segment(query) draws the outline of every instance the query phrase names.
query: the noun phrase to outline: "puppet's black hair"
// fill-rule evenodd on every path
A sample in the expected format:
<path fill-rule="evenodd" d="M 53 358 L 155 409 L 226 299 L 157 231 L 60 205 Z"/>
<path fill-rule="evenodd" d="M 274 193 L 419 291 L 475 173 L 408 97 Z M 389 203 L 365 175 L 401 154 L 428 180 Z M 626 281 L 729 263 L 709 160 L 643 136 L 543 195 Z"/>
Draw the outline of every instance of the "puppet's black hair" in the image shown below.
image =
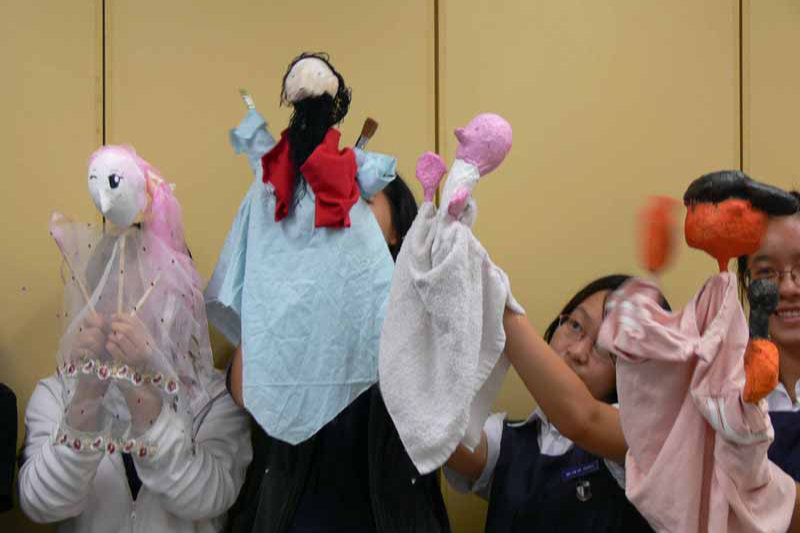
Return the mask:
<path fill-rule="evenodd" d="M 288 129 L 288 136 L 291 160 L 298 175 L 302 165 L 314 150 L 323 140 L 329 128 L 341 122 L 348 112 L 351 99 L 351 89 L 347 87 L 341 74 L 332 66 L 326 53 L 314 53 L 304 52 L 291 61 L 282 80 L 281 105 L 291 105 L 293 110 Z M 287 78 L 292 69 L 297 62 L 309 58 L 315 58 L 324 62 L 331 70 L 338 80 L 338 89 L 335 97 L 325 94 L 293 102 L 287 100 L 285 87 Z M 296 180 L 298 187 L 302 180 Z"/>
<path fill-rule="evenodd" d="M 737 198 L 749 201 L 753 206 L 771 216 L 789 215 L 798 212 L 800 206 L 796 197 L 778 188 L 754 180 L 740 170 L 727 170 L 710 173 L 702 176 L 691 183 L 684 195 L 684 202 L 687 206 L 699 202 L 718 203 L 731 198 Z"/>

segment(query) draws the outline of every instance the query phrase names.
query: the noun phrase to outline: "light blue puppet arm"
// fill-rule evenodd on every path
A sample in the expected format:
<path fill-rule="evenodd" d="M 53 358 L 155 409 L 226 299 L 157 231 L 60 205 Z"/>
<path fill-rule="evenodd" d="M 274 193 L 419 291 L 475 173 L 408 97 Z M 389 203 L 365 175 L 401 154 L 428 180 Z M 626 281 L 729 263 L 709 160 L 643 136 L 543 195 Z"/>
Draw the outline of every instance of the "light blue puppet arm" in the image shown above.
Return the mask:
<path fill-rule="evenodd" d="M 228 138 L 237 154 L 245 153 L 256 177 L 240 206 L 235 220 L 229 232 L 215 268 L 204 294 L 207 307 L 208 320 L 235 346 L 241 343 L 241 323 L 242 303 L 249 235 L 251 211 L 254 203 L 258 206 L 258 195 L 263 190 L 261 158 L 277 143 L 267 129 L 267 123 L 263 116 L 255 109 L 250 109 L 237 127 L 230 130 Z"/>
<path fill-rule="evenodd" d="M 245 152 L 253 172 L 260 181 L 262 177 L 261 158 L 276 145 L 276 141 L 268 130 L 265 118 L 256 109 L 250 109 L 237 127 L 230 130 L 229 137 L 231 143 L 237 154 Z"/>
<path fill-rule="evenodd" d="M 258 193 L 264 188 L 259 178 L 253 181 L 247 194 L 240 205 L 235 219 L 230 229 L 212 275 L 204 292 L 208 321 L 234 345 L 238 346 L 241 342 L 241 319 L 243 303 L 243 291 L 246 271 L 251 212 L 254 204 L 259 205 Z"/>
<path fill-rule="evenodd" d="M 396 158 L 386 155 L 362 150 L 358 148 L 354 148 L 358 168 L 357 173 L 357 179 L 361 192 L 363 198 L 368 199 L 388 185 L 396 176 Z"/>

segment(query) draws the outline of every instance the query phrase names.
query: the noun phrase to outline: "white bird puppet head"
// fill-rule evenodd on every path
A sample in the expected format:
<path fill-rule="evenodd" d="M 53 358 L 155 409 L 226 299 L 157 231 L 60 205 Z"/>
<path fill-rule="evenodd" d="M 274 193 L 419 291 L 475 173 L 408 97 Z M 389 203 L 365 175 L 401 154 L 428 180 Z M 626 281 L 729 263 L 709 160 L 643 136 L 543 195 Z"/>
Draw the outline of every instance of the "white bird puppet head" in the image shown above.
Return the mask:
<path fill-rule="evenodd" d="M 131 145 L 106 145 L 97 150 L 89 157 L 88 188 L 95 205 L 104 217 L 116 226 L 123 229 L 138 221 L 146 222 L 151 232 L 175 250 L 185 253 L 184 233 L 180 206 L 172 191 L 173 186 L 162 179 L 160 173 L 149 163 L 138 155 Z"/>
<path fill-rule="evenodd" d="M 88 179 L 88 188 L 95 205 L 104 217 L 120 228 L 125 228 L 133 224 L 139 214 L 146 208 L 148 202 L 147 185 L 149 166 L 136 153 L 132 147 L 110 145 L 102 147 L 93 153 L 89 160 Z"/>

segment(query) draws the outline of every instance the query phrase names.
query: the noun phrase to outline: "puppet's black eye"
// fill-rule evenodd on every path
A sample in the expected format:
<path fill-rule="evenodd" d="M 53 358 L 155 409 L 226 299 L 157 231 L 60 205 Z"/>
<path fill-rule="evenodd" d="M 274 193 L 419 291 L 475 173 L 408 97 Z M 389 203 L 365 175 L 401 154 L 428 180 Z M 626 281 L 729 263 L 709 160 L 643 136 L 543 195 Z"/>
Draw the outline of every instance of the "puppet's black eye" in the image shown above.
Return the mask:
<path fill-rule="evenodd" d="M 118 187 L 122 178 L 123 177 L 116 174 L 111 174 L 108 176 L 109 184 L 110 188 L 114 189 Z"/>
<path fill-rule="evenodd" d="M 92 179 L 97 179 L 97 176 L 95 175 L 90 175 L 89 177 L 90 181 Z"/>

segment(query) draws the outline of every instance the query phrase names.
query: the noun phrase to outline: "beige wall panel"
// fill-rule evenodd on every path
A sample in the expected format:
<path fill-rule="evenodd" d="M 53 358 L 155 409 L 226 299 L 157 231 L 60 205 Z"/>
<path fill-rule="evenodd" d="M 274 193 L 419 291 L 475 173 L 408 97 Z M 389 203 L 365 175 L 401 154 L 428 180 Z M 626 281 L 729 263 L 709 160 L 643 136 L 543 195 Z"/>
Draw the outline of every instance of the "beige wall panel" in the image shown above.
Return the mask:
<path fill-rule="evenodd" d="M 800 70 L 797 66 L 797 55 L 800 50 L 800 2 L 792 0 L 745 1 L 744 30 L 744 53 L 745 67 L 743 85 L 745 97 L 745 127 L 744 131 L 745 169 L 755 177 L 783 187 L 800 189 L 800 136 L 797 131 L 800 120 Z"/>
<path fill-rule="evenodd" d="M 4 205 L 0 212 L 0 240 L 3 244 L 0 290 L 4 297 L 0 310 L 0 379 L 14 390 L 18 399 L 20 445 L 23 437 L 22 419 L 28 399 L 37 381 L 55 370 L 55 356 L 61 325 L 56 315 L 61 309 L 62 284 L 59 273 L 60 255 L 47 230 L 51 211 L 60 210 L 75 217 L 91 221 L 98 220 L 85 185 L 87 157 L 100 143 L 100 54 L 99 3 L 94 0 L 67 2 L 49 0 L 32 2 L 4 2 L 0 8 L 0 62 L 3 66 L 3 82 L 0 86 L 0 114 L 3 118 L 3 127 L 0 131 L 0 158 L 3 162 Z M 52 528 L 31 524 L 17 509 L 0 515 L 0 531 L 48 531 Z"/>
<path fill-rule="evenodd" d="M 708 171 L 739 167 L 738 2 L 733 0 L 659 2 L 632 0 L 614 2 L 441 0 L 441 80 L 442 132 L 448 163 L 456 150 L 452 130 L 479 112 L 494 111 L 508 118 L 514 129 L 514 146 L 505 164 L 476 189 L 479 213 L 475 231 L 498 264 L 507 270 L 516 294 L 540 332 L 580 286 L 598 276 L 616 272 L 639 273 L 635 244 L 635 212 L 649 195 L 664 194 L 680 198 L 689 181 Z M 680 237 L 681 248 L 676 263 L 665 276 L 664 288 L 673 305 L 683 305 L 706 277 L 715 272 L 715 262 L 698 251 L 688 251 Z M 447 497 L 455 532 L 483 531 L 485 506 L 474 497 L 461 497 L 448 488 Z M 495 406 L 517 418 L 526 417 L 534 402 L 512 371 Z"/>
<path fill-rule="evenodd" d="M 167 179 L 177 184 L 176 193 L 183 206 L 188 240 L 202 276 L 210 275 L 226 234 L 252 178 L 244 156 L 235 156 L 227 141 L 227 130 L 237 124 L 245 110 L 236 89 L 248 88 L 276 137 L 288 122 L 288 109 L 278 105 L 282 77 L 290 60 L 302 51 L 326 51 L 353 91 L 351 109 L 342 126 L 344 144 L 353 145 L 365 118 L 372 115 L 381 125 L 369 148 L 398 155 L 400 171 L 412 181 L 416 156 L 434 148 L 434 3 L 422 0 L 407 2 L 316 2 L 301 4 L 288 2 L 136 1 L 109 0 L 110 62 L 108 142 L 133 144 L 144 157 L 161 169 Z"/>

